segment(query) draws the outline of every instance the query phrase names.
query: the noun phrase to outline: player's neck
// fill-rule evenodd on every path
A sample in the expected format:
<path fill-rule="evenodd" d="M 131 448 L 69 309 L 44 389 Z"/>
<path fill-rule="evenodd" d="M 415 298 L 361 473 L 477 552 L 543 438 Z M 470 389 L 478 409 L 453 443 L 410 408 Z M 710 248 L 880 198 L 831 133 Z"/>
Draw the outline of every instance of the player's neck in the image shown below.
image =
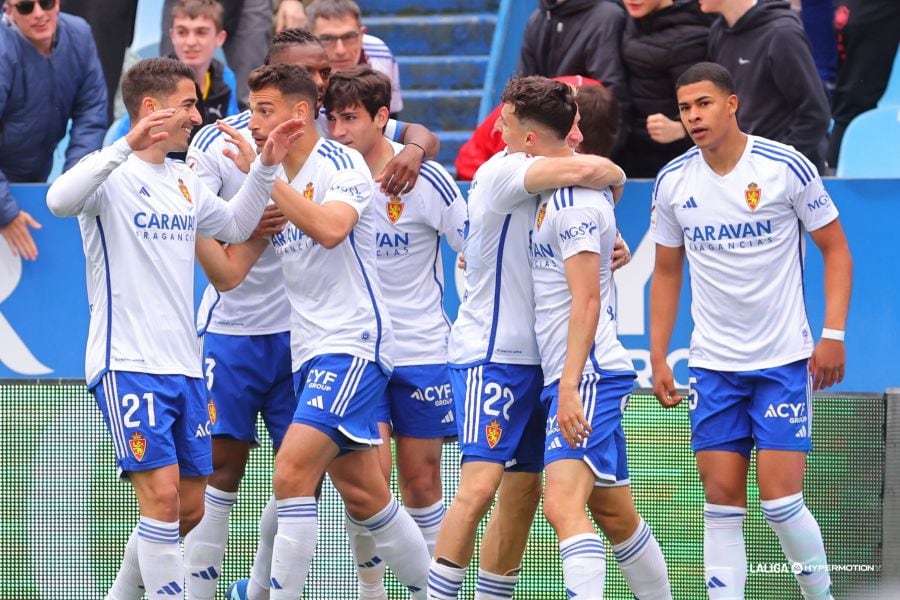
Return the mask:
<path fill-rule="evenodd" d="M 739 161 L 744 152 L 749 141 L 748 136 L 738 129 L 733 130 L 727 136 L 721 143 L 714 146 L 701 149 L 702 156 L 711 169 L 718 175 L 723 176 L 727 174 L 733 170 Z"/>
<path fill-rule="evenodd" d="M 171 152 L 178 151 L 162 148 L 160 148 L 160 144 L 156 143 L 149 148 L 144 150 L 132 152 L 133 154 L 145 162 L 153 164 L 163 164 L 168 153 Z"/>
<path fill-rule="evenodd" d="M 564 141 L 560 144 L 539 144 L 533 147 L 529 153 L 535 156 L 552 157 L 568 157 L 574 154 L 572 149 Z"/>
<path fill-rule="evenodd" d="M 289 181 L 293 179 L 302 168 L 311 153 L 315 147 L 320 137 L 314 126 L 309 133 L 302 136 L 293 144 L 282 164 Z"/>
<path fill-rule="evenodd" d="M 394 149 L 390 142 L 381 135 L 379 141 L 374 144 L 369 152 L 364 155 L 365 160 L 373 177 L 377 176 L 394 156 Z"/>

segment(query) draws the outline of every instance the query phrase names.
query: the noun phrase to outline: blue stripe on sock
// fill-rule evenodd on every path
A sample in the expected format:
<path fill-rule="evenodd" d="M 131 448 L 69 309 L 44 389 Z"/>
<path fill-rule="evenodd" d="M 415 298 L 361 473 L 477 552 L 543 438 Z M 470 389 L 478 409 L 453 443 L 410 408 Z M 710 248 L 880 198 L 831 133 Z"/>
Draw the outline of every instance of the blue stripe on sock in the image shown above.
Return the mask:
<path fill-rule="evenodd" d="M 586 539 L 575 543 L 560 551 L 563 560 L 575 556 L 596 556 L 605 557 L 605 546 L 601 541 L 594 539 Z"/>
<path fill-rule="evenodd" d="M 634 542 L 630 545 L 617 551 L 613 549 L 618 563 L 626 562 L 642 551 L 652 537 L 652 531 L 643 521 L 639 534 L 636 538 Z"/>

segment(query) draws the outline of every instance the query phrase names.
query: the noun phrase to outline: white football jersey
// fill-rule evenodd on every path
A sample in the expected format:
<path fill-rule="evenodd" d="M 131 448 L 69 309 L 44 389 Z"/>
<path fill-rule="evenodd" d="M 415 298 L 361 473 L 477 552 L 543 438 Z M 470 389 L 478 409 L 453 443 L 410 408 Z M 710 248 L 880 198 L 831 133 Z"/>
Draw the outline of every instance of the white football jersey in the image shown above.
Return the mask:
<path fill-rule="evenodd" d="M 449 362 L 455 366 L 466 366 L 489 362 L 525 365 L 540 365 L 540 359 L 534 333 L 534 299 L 529 257 L 529 237 L 536 210 L 536 197 L 525 190 L 525 175 L 530 165 L 541 158 L 518 153 L 512 154 L 502 151 L 490 159 L 477 170 L 471 185 L 467 203 L 467 223 L 463 249 L 465 261 L 465 293 L 450 335 Z"/>
<path fill-rule="evenodd" d="M 124 137 L 113 145 L 90 155 L 57 179 L 48 192 L 48 204 L 56 215 L 78 216 L 87 266 L 87 286 L 91 315 L 86 355 L 86 379 L 91 386 L 108 370 L 201 377 L 199 346 L 193 324 L 194 247 L 196 234 L 236 242 L 247 239 L 257 224 L 280 166 L 262 167 L 257 160 L 238 195 L 229 203 L 214 195 L 183 162 L 168 160 L 161 164 L 147 163 L 131 153 Z"/>
<path fill-rule="evenodd" d="M 616 336 L 616 293 L 611 271 L 612 253 L 617 236 L 612 194 L 608 188 L 602 191 L 568 187 L 541 195 L 532 235 L 531 258 L 535 303 L 535 327 L 545 386 L 560 379 L 567 354 L 568 332 L 572 301 L 565 270 L 565 260 L 582 252 L 598 253 L 601 262 L 599 276 L 601 312 L 589 356 L 582 373 L 589 374 L 605 371 L 633 371 L 633 365 L 627 352 Z"/>
<path fill-rule="evenodd" d="M 392 369 L 393 338 L 391 320 L 383 297 L 376 263 L 374 207 L 372 201 L 374 185 L 363 157 L 355 150 L 322 138 L 318 142 L 301 169 L 289 184 L 307 200 L 321 204 L 340 201 L 352 206 L 360 217 L 347 237 L 333 249 L 325 249 L 290 222 L 282 233 L 272 236 L 272 244 L 281 261 L 287 293 L 291 306 L 291 339 L 293 368 L 295 372 L 313 356 L 331 353 L 348 354 L 377 362 L 386 370 Z"/>
<path fill-rule="evenodd" d="M 442 233 L 455 251 L 461 250 L 466 217 L 466 206 L 457 186 L 446 170 L 436 162 L 426 161 L 422 165 L 416 185 L 410 192 L 399 197 L 386 195 L 376 188 L 374 198 L 376 221 L 375 244 L 378 268 L 384 295 L 391 317 L 395 338 L 393 358 L 395 366 L 403 366 L 445 363 L 447 359 L 447 344 L 450 327 L 443 308 L 444 282 L 440 237 Z M 396 155 L 404 147 L 399 144 L 392 144 Z"/>
<path fill-rule="evenodd" d="M 744 371 L 778 366 L 809 357 L 813 348 L 813 336 L 806 317 L 803 277 L 806 231 L 816 230 L 834 221 L 839 214 L 812 164 L 792 147 L 755 136 L 748 136 L 745 149 L 734 169 L 723 177 L 712 171 L 696 147 L 666 165 L 657 176 L 653 194 L 650 235 L 656 243 L 669 247 L 685 246 L 690 272 L 694 329 L 691 340 L 689 365 L 724 371 Z"/>
<path fill-rule="evenodd" d="M 237 335 L 260 335 L 290 331 L 290 306 L 285 292 L 280 262 L 272 247 L 268 246 L 242 283 L 230 291 L 220 292 L 211 285 L 206 286 L 197 314 L 197 331 L 201 334 L 207 331 L 218 334 Z M 223 152 L 226 148 L 235 149 L 213 123 L 202 128 L 193 139 L 187 154 L 186 163 L 210 189 L 227 199 L 232 198 L 246 177 Z M 237 129 L 250 144 L 254 144 L 248 125 L 250 112 L 246 111 L 225 119 L 226 123 Z"/>

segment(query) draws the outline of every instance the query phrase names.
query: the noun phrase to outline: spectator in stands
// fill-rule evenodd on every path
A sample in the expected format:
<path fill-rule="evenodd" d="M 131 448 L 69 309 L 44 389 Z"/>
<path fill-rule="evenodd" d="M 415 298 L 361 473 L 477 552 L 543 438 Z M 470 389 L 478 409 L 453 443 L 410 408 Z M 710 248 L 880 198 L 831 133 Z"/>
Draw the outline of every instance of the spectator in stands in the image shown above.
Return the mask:
<path fill-rule="evenodd" d="M 620 54 L 621 42 L 626 16 L 621 4 L 614 0 L 540 0 L 540 7 L 530 16 L 525 29 L 517 72 L 518 76 L 540 75 L 550 77 L 580 74 L 601 82 L 612 90 L 618 100 L 621 118 L 620 125 L 620 141 L 624 141 L 630 105 L 625 70 Z"/>
<path fill-rule="evenodd" d="M 228 65 L 235 73 L 238 86 L 238 105 L 243 109 L 248 107 L 247 101 L 248 91 L 247 82 L 251 71 L 263 64 L 272 28 L 273 12 L 272 0 L 219 0 L 224 8 L 224 28 L 227 33 L 224 50 Z M 168 34 L 172 20 L 171 13 L 177 0 L 166 0 L 163 6 L 160 51 L 161 56 L 173 55 L 173 47 Z"/>
<path fill-rule="evenodd" d="M 802 0 L 800 14 L 804 29 L 811 44 L 814 61 L 820 77 L 825 85 L 826 93 L 830 100 L 834 89 L 837 76 L 838 63 L 837 42 L 834 24 L 834 11 L 833 0 Z"/>
<path fill-rule="evenodd" d="M 612 92 L 595 80 L 579 76 L 567 76 L 554 78 L 576 89 L 576 100 L 581 118 L 579 125 L 584 138 L 576 149 L 580 153 L 593 154 L 608 157 L 616 141 L 618 134 L 619 113 L 618 104 Z M 455 163 L 458 180 L 470 181 L 479 166 L 505 147 L 500 133 L 495 127 L 502 106 L 498 105 L 478 126 L 468 141 L 461 147 Z"/>
<path fill-rule="evenodd" d="M 14 253 L 31 260 L 37 258 L 37 248 L 27 227 L 41 227 L 29 214 L 21 209 L 10 194 L 9 182 L 44 182 L 52 169 L 54 147 L 66 134 L 68 120 L 73 121 L 66 153 L 65 170 L 72 166 L 87 154 L 100 148 L 107 125 L 107 99 L 105 82 L 90 28 L 82 18 L 60 13 L 58 0 L 20 0 L 6 3 L 0 27 L 0 232 Z"/>
<path fill-rule="evenodd" d="M 308 21 L 305 9 L 305 4 L 309 4 L 309 0 L 304 1 L 298 0 L 279 0 L 275 16 L 275 33 L 279 33 L 287 29 L 300 28 L 306 28 Z"/>
<path fill-rule="evenodd" d="M 693 145 L 680 121 L 674 89 L 678 77 L 689 67 L 706 59 L 709 27 L 713 19 L 701 11 L 697 3 L 691 0 L 629 0 L 624 4 L 629 15 L 622 38 L 622 57 L 628 73 L 628 88 L 632 103 L 631 122 L 619 163 L 629 177 L 653 178 L 664 165 Z"/>
<path fill-rule="evenodd" d="M 115 119 L 114 112 L 114 102 L 121 77 L 126 49 L 132 44 L 136 20 L 138 0 L 60 0 L 62 11 L 82 18 L 90 24 L 106 84 L 108 102 L 107 125 L 112 124 Z"/>
<path fill-rule="evenodd" d="M 710 60 L 724 66 L 733 76 L 740 102 L 737 115 L 741 129 L 748 134 L 762 136 L 794 147 L 812 161 L 822 174 L 824 167 L 823 146 L 830 120 L 830 110 L 824 87 L 813 60 L 810 44 L 797 15 L 785 0 L 699 0 L 703 12 L 720 14 L 710 30 L 709 47 Z"/>
<path fill-rule="evenodd" d="M 383 73 L 391 80 L 392 88 L 391 106 L 390 110 L 393 117 L 403 109 L 398 66 L 390 49 L 381 39 L 365 33 L 367 29 L 362 25 L 361 10 L 354 0 L 315 0 L 306 8 L 307 20 L 312 32 L 320 39 L 326 50 L 333 69 L 337 70 L 360 64 L 367 64 L 374 69 Z"/>
<path fill-rule="evenodd" d="M 861 113 L 876 107 L 886 88 L 900 41 L 900 3 L 896 0 L 839 0 L 835 14 L 835 26 L 838 31 L 841 60 L 836 87 L 833 98 L 833 112 L 834 124 L 828 150 L 828 160 L 831 167 L 836 167 L 841 143 L 844 133 L 851 120 Z"/>
<path fill-rule="evenodd" d="M 213 57 L 217 48 L 221 47 L 228 35 L 224 29 L 224 6 L 216 0 L 176 0 L 172 10 L 172 20 L 169 32 L 175 52 L 168 57 L 177 59 L 191 67 L 198 90 L 198 100 L 197 107 L 203 121 L 199 127 L 238 113 L 237 96 L 237 85 L 235 75 L 228 67 Z M 120 122 L 113 139 L 125 136 L 131 128 L 130 120 L 127 115 Z"/>

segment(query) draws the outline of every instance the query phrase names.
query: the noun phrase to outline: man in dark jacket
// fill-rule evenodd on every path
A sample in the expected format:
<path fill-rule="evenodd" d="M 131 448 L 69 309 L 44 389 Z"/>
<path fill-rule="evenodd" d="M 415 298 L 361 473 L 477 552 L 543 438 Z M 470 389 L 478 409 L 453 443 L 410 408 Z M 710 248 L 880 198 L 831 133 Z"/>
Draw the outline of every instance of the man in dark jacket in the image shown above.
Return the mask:
<path fill-rule="evenodd" d="M 630 132 L 618 163 L 630 178 L 653 178 L 664 165 L 690 148 L 693 144 L 680 121 L 674 89 L 676 80 L 687 68 L 706 59 L 711 16 L 703 14 L 694 0 L 629 0 L 625 7 L 629 14 L 622 40 L 622 55 L 628 74 L 628 87 L 632 102 L 632 111 Z"/>
<path fill-rule="evenodd" d="M 107 98 L 105 82 L 90 28 L 81 18 L 59 13 L 58 0 L 20 0 L 14 3 L 7 2 L 0 26 L 0 231 L 14 253 L 31 260 L 37 258 L 37 249 L 27 227 L 40 227 L 14 200 L 9 189 L 9 182 L 41 182 L 46 180 L 52 168 L 54 148 L 64 136 L 70 118 L 72 125 L 64 168 L 68 169 L 87 154 L 100 148 L 107 125 Z"/>
<path fill-rule="evenodd" d="M 737 95 L 741 100 L 737 115 L 742 131 L 791 145 L 811 160 L 822 174 L 824 165 L 822 148 L 830 120 L 830 111 L 824 87 L 815 67 L 810 45 L 799 18 L 785 0 L 700 0 L 701 9 L 707 13 L 716 13 L 720 15 L 711 28 L 709 42 L 709 56 L 712 61 L 722 65 L 733 74 Z"/>
<path fill-rule="evenodd" d="M 550 78 L 569 75 L 580 75 L 597 80 L 612 90 L 619 104 L 620 112 L 620 140 L 625 138 L 626 118 L 630 111 L 630 103 L 620 49 L 626 15 L 621 5 L 614 0 L 540 0 L 540 6 L 529 18 L 524 35 L 517 72 L 517 76 L 541 75 Z"/>

